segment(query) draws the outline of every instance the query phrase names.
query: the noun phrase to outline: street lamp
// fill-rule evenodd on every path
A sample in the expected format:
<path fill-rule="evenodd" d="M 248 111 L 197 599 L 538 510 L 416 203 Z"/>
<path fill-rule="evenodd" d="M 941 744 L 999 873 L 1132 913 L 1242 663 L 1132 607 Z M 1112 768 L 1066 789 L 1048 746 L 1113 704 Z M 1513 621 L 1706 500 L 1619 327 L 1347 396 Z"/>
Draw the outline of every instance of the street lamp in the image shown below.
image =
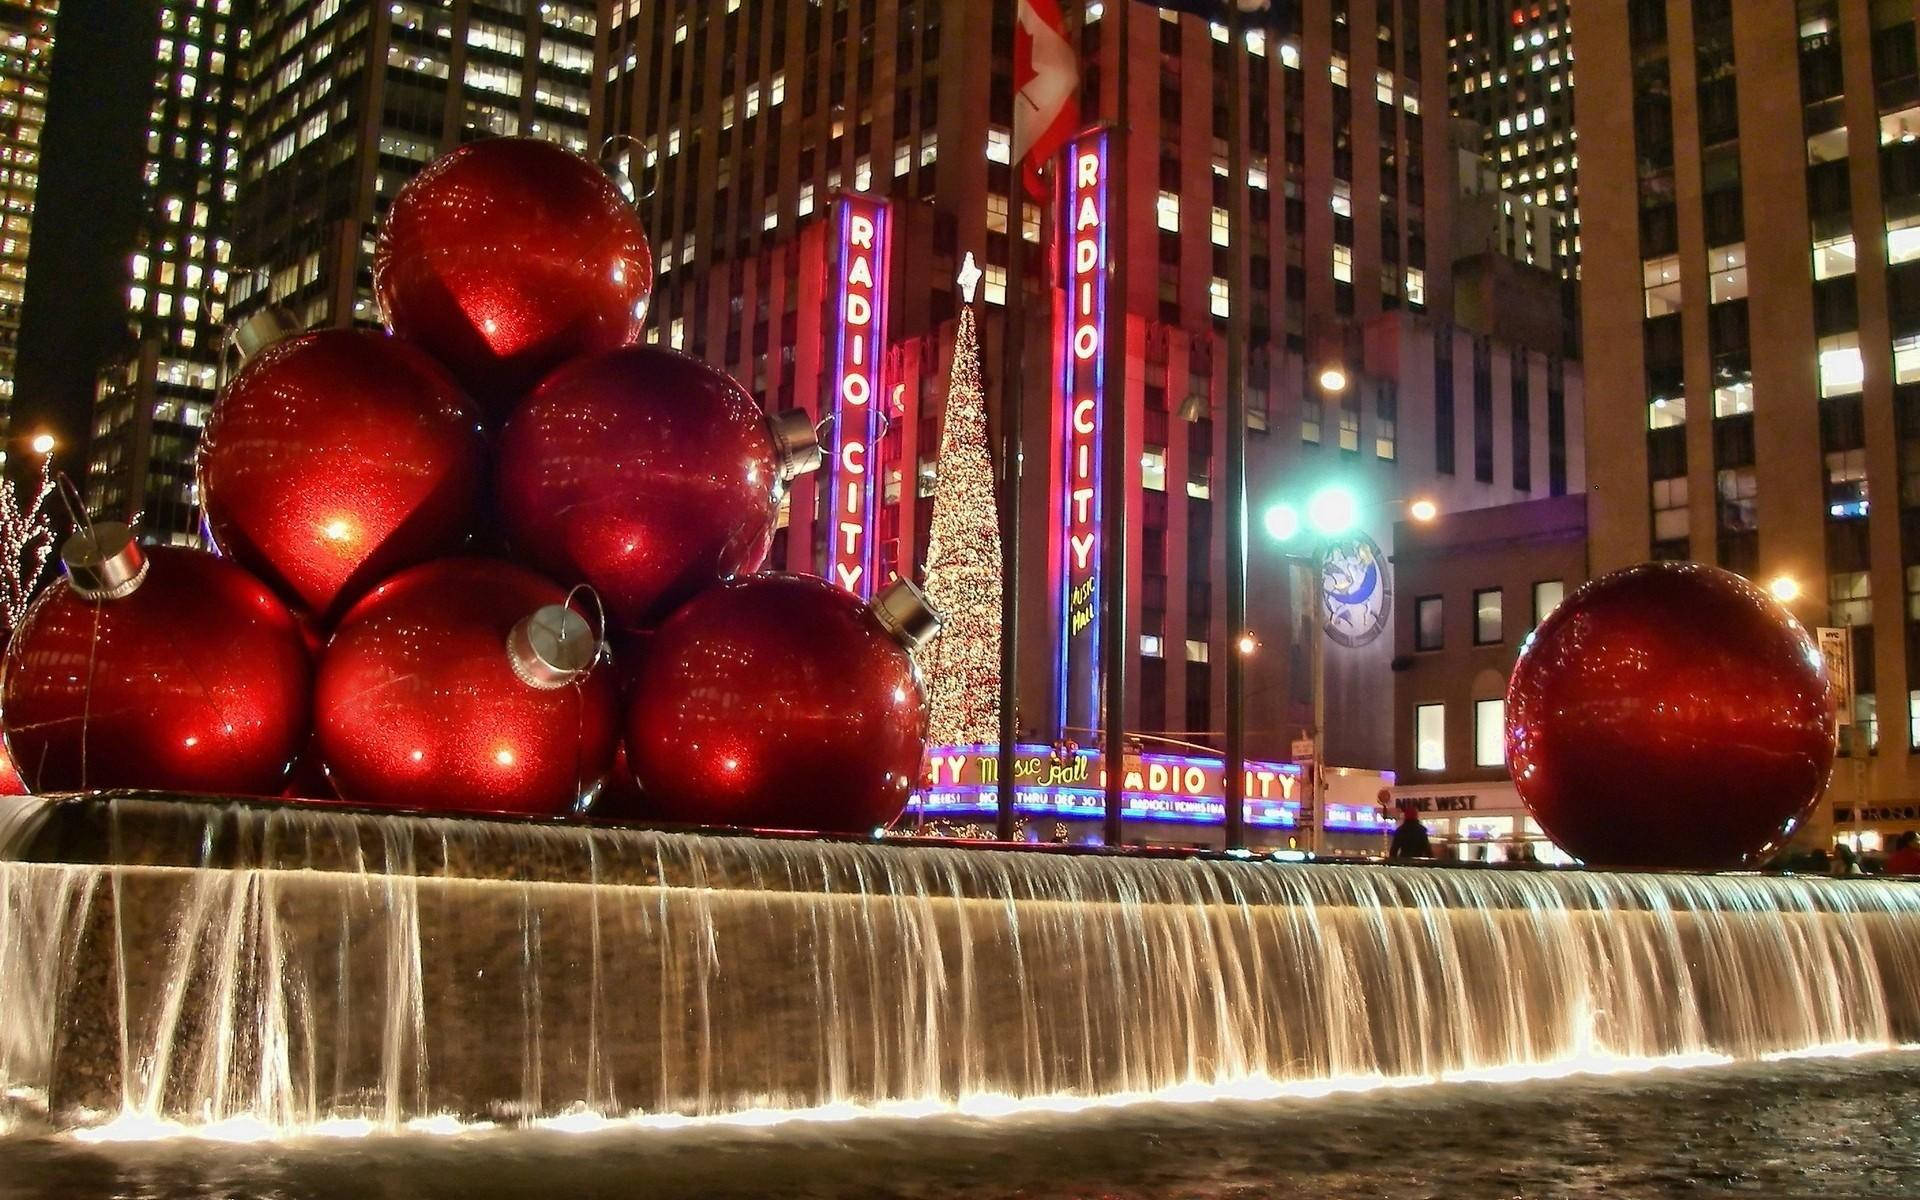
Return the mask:
<path fill-rule="evenodd" d="M 1308 612 L 1311 616 L 1310 670 L 1312 685 L 1312 722 L 1310 734 L 1313 770 L 1305 805 L 1310 818 L 1306 831 L 1306 848 L 1311 854 L 1320 852 L 1323 831 L 1325 696 L 1324 576 L 1326 552 L 1331 545 L 1358 527 L 1362 506 L 1352 489 L 1336 483 L 1322 486 L 1307 497 L 1304 524 L 1298 507 L 1286 500 L 1271 505 L 1263 515 L 1263 523 L 1270 537 L 1283 547 L 1299 544 L 1303 532 L 1311 535 L 1311 542 L 1284 556 L 1307 567 L 1309 578 Z M 1424 524 L 1437 518 L 1439 511 L 1436 501 L 1424 497 L 1405 502 L 1410 519 Z M 1389 499 L 1379 504 L 1403 503 L 1401 499 Z"/>
<path fill-rule="evenodd" d="M 1318 381 L 1322 390 L 1329 393 L 1341 393 L 1345 391 L 1348 385 L 1348 376 L 1343 367 L 1336 365 L 1330 365 L 1322 369 L 1318 377 Z"/>
<path fill-rule="evenodd" d="M 53 435 L 43 431 L 32 438 L 30 446 L 34 453 L 44 456 L 50 455 L 56 447 L 57 443 Z"/>
<path fill-rule="evenodd" d="M 1783 604 L 1791 603 L 1800 597 L 1801 591 L 1800 583 L 1793 577 L 1786 575 L 1780 575 L 1771 580 L 1767 586 L 1769 592 L 1775 600 Z"/>

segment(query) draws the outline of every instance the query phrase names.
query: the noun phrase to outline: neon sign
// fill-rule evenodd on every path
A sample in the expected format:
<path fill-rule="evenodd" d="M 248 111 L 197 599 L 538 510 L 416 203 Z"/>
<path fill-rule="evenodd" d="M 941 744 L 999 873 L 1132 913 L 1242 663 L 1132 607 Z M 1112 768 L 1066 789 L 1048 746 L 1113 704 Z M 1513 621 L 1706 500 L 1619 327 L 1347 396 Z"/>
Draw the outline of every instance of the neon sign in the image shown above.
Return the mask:
<path fill-rule="evenodd" d="M 1108 149 L 1106 132 L 1098 130 L 1073 141 L 1067 148 L 1063 187 L 1066 305 L 1059 350 L 1062 367 L 1062 477 L 1060 547 L 1060 657 L 1058 665 L 1059 722 L 1062 730 L 1092 730 L 1098 721 L 1099 604 L 1101 433 L 1103 425 L 1108 256 Z"/>
<path fill-rule="evenodd" d="M 1224 822 L 1224 764 L 1218 757 L 1146 754 L 1126 758 L 1122 813 L 1124 820 L 1195 825 L 1216 825 Z M 1060 756 L 1043 745 L 1019 745 L 1015 754 L 1015 809 L 1019 814 L 1093 820 L 1104 816 L 1105 774 L 1101 752 L 1087 749 Z M 913 808 L 924 816 L 986 815 L 997 809 L 998 752 L 988 745 L 933 748 Z M 1249 760 L 1245 766 L 1246 821 L 1251 828 L 1294 829 L 1299 825 L 1303 772 L 1299 764 Z M 1327 829 L 1372 833 L 1390 831 L 1394 823 L 1369 806 L 1329 806 Z"/>
<path fill-rule="evenodd" d="M 850 194 L 839 199 L 840 246 L 835 284 L 838 337 L 833 377 L 833 454 L 827 474 L 832 513 L 828 526 L 827 578 L 861 597 L 872 596 L 875 584 L 875 471 L 873 461 L 879 435 L 878 398 L 883 394 L 881 377 L 886 346 L 886 290 L 890 251 L 890 214 L 884 201 Z"/>

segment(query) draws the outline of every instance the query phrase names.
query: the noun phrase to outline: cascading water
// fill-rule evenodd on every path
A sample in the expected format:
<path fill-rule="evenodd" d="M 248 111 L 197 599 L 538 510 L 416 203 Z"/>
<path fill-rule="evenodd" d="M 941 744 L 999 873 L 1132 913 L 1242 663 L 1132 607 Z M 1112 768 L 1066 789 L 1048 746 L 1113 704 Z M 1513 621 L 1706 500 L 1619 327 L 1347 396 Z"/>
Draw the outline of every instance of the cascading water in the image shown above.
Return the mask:
<path fill-rule="evenodd" d="M 283 1130 L 345 1122 L 375 1130 L 442 1115 L 463 1121 L 727 1114 L 766 1109 L 975 1107 L 1035 1098 L 1226 1092 L 1358 1078 L 1431 1078 L 1626 1060 L 1751 1058 L 1831 1047 L 1920 1042 L 1920 887 L 1891 882 L 1296 865 L 696 836 L 117 799 L 47 805 L 0 821 L 15 830 L 10 857 L 100 860 L 0 862 L 0 1086 L 19 1112 L 71 1126 L 134 1119 Z"/>

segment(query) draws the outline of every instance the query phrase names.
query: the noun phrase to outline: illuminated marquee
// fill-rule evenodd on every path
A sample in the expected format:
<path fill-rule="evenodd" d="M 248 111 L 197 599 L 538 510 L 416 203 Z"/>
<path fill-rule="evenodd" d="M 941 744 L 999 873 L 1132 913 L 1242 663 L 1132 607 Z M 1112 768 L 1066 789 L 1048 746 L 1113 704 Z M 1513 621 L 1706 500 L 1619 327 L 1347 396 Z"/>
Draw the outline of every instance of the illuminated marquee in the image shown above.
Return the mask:
<path fill-rule="evenodd" d="M 875 457 L 879 432 L 877 401 L 883 394 L 882 368 L 886 344 L 886 289 L 890 244 L 890 215 L 884 201 L 850 194 L 839 199 L 840 247 L 834 284 L 838 336 L 833 378 L 833 454 L 827 475 L 832 507 L 828 531 L 827 578 L 859 596 L 870 597 L 875 588 Z"/>
<path fill-rule="evenodd" d="M 1224 763 L 1218 757 L 1148 754 L 1127 757 L 1122 800 L 1123 820 L 1214 826 L 1224 822 Z M 1015 810 L 1022 815 L 1094 820 L 1103 817 L 1105 776 L 1101 752 L 1087 749 L 1059 756 L 1043 745 L 1020 745 L 1015 751 Z M 997 809 L 998 759 L 994 747 L 962 746 L 932 749 L 913 809 L 926 817 L 989 815 Z M 1291 830 L 1299 827 L 1303 774 L 1299 764 L 1250 760 L 1245 765 L 1246 822 L 1250 827 Z M 1394 821 L 1370 806 L 1328 805 L 1326 828 L 1344 832 L 1380 833 L 1392 830 Z"/>
<path fill-rule="evenodd" d="M 1062 372 L 1062 484 L 1059 564 L 1060 644 L 1058 671 L 1059 721 L 1062 730 L 1091 730 L 1097 725 L 1101 530 L 1100 482 L 1102 469 L 1100 443 L 1103 421 L 1108 259 L 1108 149 L 1105 131 L 1088 134 L 1068 145 L 1063 180 L 1061 242 L 1064 247 L 1065 306 L 1059 350 Z"/>

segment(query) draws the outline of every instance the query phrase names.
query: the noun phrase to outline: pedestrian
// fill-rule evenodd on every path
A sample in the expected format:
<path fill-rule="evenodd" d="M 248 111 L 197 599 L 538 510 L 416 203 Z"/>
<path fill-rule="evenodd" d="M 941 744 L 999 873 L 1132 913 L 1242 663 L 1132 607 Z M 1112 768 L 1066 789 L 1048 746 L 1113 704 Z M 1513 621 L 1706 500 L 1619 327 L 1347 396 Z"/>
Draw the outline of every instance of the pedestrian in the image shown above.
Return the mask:
<path fill-rule="evenodd" d="M 1857 854 L 1850 844 L 1842 842 L 1836 844 L 1831 861 L 1831 875 L 1836 878 L 1861 876 L 1865 873 L 1859 862 Z"/>
<path fill-rule="evenodd" d="M 1883 870 L 1886 875 L 1920 876 L 1920 831 L 1909 830 L 1902 833 L 1895 839 L 1893 851 L 1886 858 Z"/>
<path fill-rule="evenodd" d="M 1403 802 L 1401 806 L 1402 818 L 1392 837 L 1389 852 L 1389 859 L 1426 859 L 1432 857 L 1431 843 L 1427 831 L 1419 819 L 1417 806 L 1410 802 Z"/>

